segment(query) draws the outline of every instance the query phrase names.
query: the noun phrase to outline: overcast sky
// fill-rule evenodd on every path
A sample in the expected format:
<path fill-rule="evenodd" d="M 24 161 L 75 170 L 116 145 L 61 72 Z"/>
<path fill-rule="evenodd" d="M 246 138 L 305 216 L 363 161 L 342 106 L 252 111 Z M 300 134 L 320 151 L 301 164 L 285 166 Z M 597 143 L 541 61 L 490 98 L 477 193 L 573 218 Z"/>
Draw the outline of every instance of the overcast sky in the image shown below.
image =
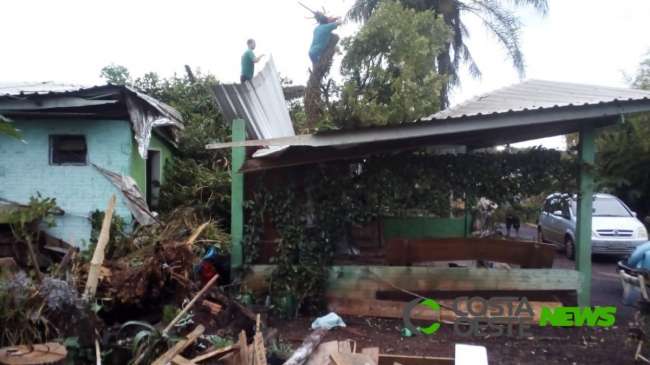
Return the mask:
<path fill-rule="evenodd" d="M 305 83 L 310 62 L 307 54 L 315 21 L 303 18 L 310 14 L 294 0 L 185 0 L 181 1 L 117 0 L 98 2 L 83 0 L 2 0 L 0 4 L 0 15 L 5 33 L 3 44 L 4 53 L 0 60 L 0 81 L 54 81 L 85 85 L 98 85 L 104 83 L 99 76 L 101 68 L 112 63 L 126 66 L 135 78 L 153 70 L 163 77 L 184 73 L 184 64 L 213 73 L 223 82 L 238 82 L 240 71 L 240 58 L 249 37 L 257 40 L 256 54 L 272 54 L 279 72 L 301 84 Z M 531 78 L 614 86 L 625 86 L 620 71 L 632 72 L 650 47 L 650 0 L 549 0 L 551 14 L 543 20 L 530 11 L 519 11 L 524 25 L 521 39 L 527 65 L 527 77 Z M 519 81 L 503 51 L 493 39 L 489 38 L 477 19 L 467 17 L 471 38 L 467 43 L 484 75 L 481 80 L 474 80 L 463 72 L 463 86 L 452 97 L 452 104 Z M 317 9 L 324 5 L 330 14 L 343 16 L 354 0 L 301 0 L 310 8 Z M 564 146 L 561 136 L 525 144 L 542 144 L 550 148 Z M 337 31 L 341 36 L 351 35 L 359 28 L 353 24 L 346 24 Z M 256 73 L 264 66 L 261 62 L 256 67 Z"/>

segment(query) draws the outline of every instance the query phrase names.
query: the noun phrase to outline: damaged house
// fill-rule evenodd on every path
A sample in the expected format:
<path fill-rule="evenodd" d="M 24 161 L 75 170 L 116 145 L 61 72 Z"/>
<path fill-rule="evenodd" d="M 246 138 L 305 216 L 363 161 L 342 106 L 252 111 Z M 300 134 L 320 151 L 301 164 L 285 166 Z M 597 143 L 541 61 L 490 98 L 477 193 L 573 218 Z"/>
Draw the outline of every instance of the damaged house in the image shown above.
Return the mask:
<path fill-rule="evenodd" d="M 0 83 L 0 114 L 13 121 L 13 127 L 21 131 L 22 141 L 5 135 L 0 135 L 0 212 L 28 203 L 31 196 L 53 197 L 63 212 L 57 218 L 57 225 L 47 233 L 68 242 L 72 236 L 77 243 L 84 239 L 88 244 L 91 231 L 90 214 L 96 210 L 105 211 L 108 195 L 115 194 L 117 198 L 115 212 L 129 224 L 135 222 L 146 226 L 155 222 L 155 215 L 150 212 L 156 210 L 159 188 L 164 182 L 163 172 L 166 161 L 174 154 L 177 132 L 184 127 L 180 113 L 173 108 L 127 86 L 111 85 L 84 87 L 51 82 L 35 83 Z"/>

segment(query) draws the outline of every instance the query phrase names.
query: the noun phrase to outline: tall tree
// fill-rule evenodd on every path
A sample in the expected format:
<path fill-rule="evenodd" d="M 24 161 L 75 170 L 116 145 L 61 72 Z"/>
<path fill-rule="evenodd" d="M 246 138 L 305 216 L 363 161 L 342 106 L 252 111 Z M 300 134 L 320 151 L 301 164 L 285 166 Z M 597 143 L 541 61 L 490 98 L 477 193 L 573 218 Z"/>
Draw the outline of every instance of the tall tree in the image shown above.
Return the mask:
<path fill-rule="evenodd" d="M 470 74 L 476 78 L 480 78 L 482 73 L 465 42 L 469 35 L 468 29 L 463 20 L 467 15 L 477 17 L 483 24 L 490 34 L 494 35 L 499 42 L 504 48 L 514 67 L 521 77 L 525 77 L 525 66 L 524 57 L 520 47 L 520 23 L 513 10 L 509 9 L 507 4 L 515 7 L 526 6 L 532 6 L 540 15 L 545 16 L 548 12 L 548 5 L 547 0 L 398 0 L 406 6 L 417 11 L 424 11 L 431 10 L 442 16 L 445 22 L 454 32 L 454 37 L 445 44 L 444 51 L 436 59 L 439 74 L 450 76 L 449 80 L 441 87 L 439 98 L 442 109 L 449 107 L 449 93 L 455 87 L 460 85 L 459 71 L 462 64 L 468 66 Z M 358 22 L 367 22 L 376 10 L 381 0 L 357 0 L 347 15 L 348 19 Z"/>
<path fill-rule="evenodd" d="M 383 124 L 414 120 L 424 115 L 433 114 L 441 109 L 437 99 L 432 96 L 437 94 L 446 79 L 436 72 L 435 59 L 444 49 L 446 42 L 452 38 L 452 32 L 446 25 L 443 19 L 431 11 L 418 12 L 392 0 L 386 0 L 379 3 L 374 15 L 369 19 L 355 36 L 342 39 L 341 44 L 345 53 L 341 67 L 341 73 L 344 81 L 340 99 L 344 108 L 344 114 L 339 119 L 349 126 L 365 125 L 370 123 Z"/>

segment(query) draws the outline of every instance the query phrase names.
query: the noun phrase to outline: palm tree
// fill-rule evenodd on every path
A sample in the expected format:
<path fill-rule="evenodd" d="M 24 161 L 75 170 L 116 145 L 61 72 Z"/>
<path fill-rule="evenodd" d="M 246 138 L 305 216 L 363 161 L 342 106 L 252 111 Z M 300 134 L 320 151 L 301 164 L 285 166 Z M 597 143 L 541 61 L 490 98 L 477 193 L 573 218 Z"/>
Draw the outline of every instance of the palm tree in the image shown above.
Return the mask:
<path fill-rule="evenodd" d="M 521 78 L 525 77 L 525 69 L 524 58 L 520 48 L 519 32 L 521 24 L 511 9 L 505 8 L 506 3 L 517 7 L 522 6 L 532 6 L 541 15 L 545 17 L 548 13 L 548 0 L 399 0 L 404 6 L 420 11 L 432 10 L 443 17 L 445 22 L 454 32 L 454 36 L 451 42 L 446 45 L 446 51 L 441 53 L 437 58 L 438 73 L 450 76 L 451 81 L 444 85 L 440 93 L 441 109 L 449 107 L 449 91 L 461 83 L 458 74 L 461 64 L 467 64 L 472 77 L 480 78 L 482 73 L 463 40 L 469 37 L 468 30 L 462 19 L 465 15 L 473 15 L 479 18 L 488 31 L 495 36 L 504 47 L 515 69 Z M 361 23 L 367 21 L 382 0 L 356 0 L 346 17 L 350 20 Z"/>

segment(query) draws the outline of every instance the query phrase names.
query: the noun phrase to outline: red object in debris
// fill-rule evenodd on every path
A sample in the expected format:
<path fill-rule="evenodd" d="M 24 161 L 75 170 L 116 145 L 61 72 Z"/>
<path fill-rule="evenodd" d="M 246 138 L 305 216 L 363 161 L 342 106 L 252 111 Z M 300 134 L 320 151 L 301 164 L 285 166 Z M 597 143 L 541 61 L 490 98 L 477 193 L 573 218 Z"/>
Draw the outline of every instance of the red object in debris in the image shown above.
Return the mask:
<path fill-rule="evenodd" d="M 198 276 L 202 286 L 204 286 L 216 275 L 216 271 L 214 267 L 209 261 L 205 260 L 203 260 L 201 264 L 201 268 L 200 268 Z"/>

